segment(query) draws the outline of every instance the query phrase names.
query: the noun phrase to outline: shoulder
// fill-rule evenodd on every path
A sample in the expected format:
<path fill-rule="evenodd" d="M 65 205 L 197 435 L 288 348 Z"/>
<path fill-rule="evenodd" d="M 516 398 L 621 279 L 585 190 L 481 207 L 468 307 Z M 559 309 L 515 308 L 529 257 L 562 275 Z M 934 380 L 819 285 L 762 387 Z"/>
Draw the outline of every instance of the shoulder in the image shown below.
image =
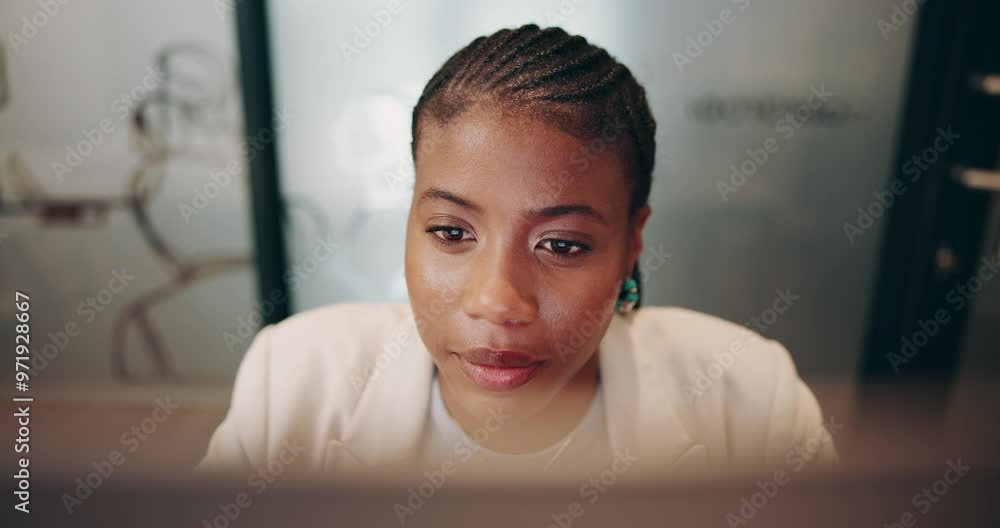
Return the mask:
<path fill-rule="evenodd" d="M 338 335 L 338 339 L 352 338 L 360 341 L 383 334 L 387 326 L 395 326 L 406 322 L 411 313 L 408 305 L 404 303 L 380 303 L 347 302 L 328 305 L 300 312 L 276 324 L 270 326 L 272 340 L 277 340 L 283 344 L 296 345 L 312 345 L 329 341 L 332 333 L 342 329 L 350 332 Z"/>
<path fill-rule="evenodd" d="M 351 376 L 358 377 L 373 366 L 373 360 L 391 344 L 394 336 L 402 332 L 415 333 L 409 305 L 400 303 L 368 303 L 353 302 L 334 304 L 301 312 L 261 330 L 244 360 L 241 370 L 253 368 L 252 363 L 267 362 L 267 378 L 288 388 L 282 393 L 293 393 L 297 391 L 324 391 L 324 394 L 311 394 L 307 396 L 328 398 L 334 395 L 340 401 L 349 402 L 357 395 L 350 382 Z M 299 394 L 290 400 L 300 400 L 308 395 Z M 344 394 L 329 394 L 331 390 Z"/>
<path fill-rule="evenodd" d="M 325 439 L 336 438 L 344 428 L 376 364 L 377 357 L 401 333 L 418 340 L 408 304 L 342 303 L 301 312 L 279 323 L 263 327 L 254 338 L 237 371 L 229 410 L 214 434 L 204 462 L 205 466 L 243 466 L 263 463 L 275 456 L 287 441 L 305 441 L 313 464 L 321 463 Z"/>
<path fill-rule="evenodd" d="M 677 307 L 642 307 L 631 316 L 630 326 L 638 353 L 646 356 L 649 362 L 669 367 L 669 371 L 680 377 L 676 380 L 687 384 L 703 373 L 712 381 L 723 381 L 753 387 L 773 387 L 774 382 L 784 377 L 797 375 L 789 352 L 781 344 L 745 327 L 711 315 Z"/>
<path fill-rule="evenodd" d="M 384 303 L 346 302 L 327 305 L 297 313 L 280 322 L 268 327 L 270 341 L 290 355 L 307 356 L 317 353 L 332 353 L 342 356 L 346 354 L 363 352 L 385 338 L 385 336 L 412 321 L 412 317 L 409 305 L 404 303 Z"/>
<path fill-rule="evenodd" d="M 712 450 L 725 453 L 729 460 L 779 460 L 791 449 L 811 435 L 822 434 L 823 418 L 815 397 L 799 376 L 791 355 L 783 345 L 748 328 L 710 315 L 676 307 L 643 307 L 630 316 L 630 326 L 637 354 L 643 355 L 647 364 L 655 365 L 664 384 L 691 426 Z"/>

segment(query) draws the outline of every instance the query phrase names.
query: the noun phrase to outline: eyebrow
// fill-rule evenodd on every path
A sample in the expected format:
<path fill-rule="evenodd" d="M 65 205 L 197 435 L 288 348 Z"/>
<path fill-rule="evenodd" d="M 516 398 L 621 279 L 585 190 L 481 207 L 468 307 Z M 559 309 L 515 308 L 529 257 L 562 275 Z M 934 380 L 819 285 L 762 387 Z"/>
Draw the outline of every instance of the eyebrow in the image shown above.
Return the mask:
<path fill-rule="evenodd" d="M 528 211 L 523 215 L 527 218 L 552 218 L 574 214 L 589 217 L 607 226 L 609 224 L 603 215 L 588 204 L 562 204 Z M 431 187 L 423 193 L 418 201 L 418 205 L 428 200 L 437 199 L 451 202 L 461 207 L 482 213 L 483 207 L 467 199 L 448 191 L 435 187 Z"/>
<path fill-rule="evenodd" d="M 419 205 L 428 200 L 435 199 L 443 200 L 451 202 L 459 206 L 478 212 L 482 212 L 482 207 L 470 201 L 455 194 L 436 187 L 431 187 L 422 194 L 417 204 Z"/>
<path fill-rule="evenodd" d="M 552 218 L 572 214 L 576 214 L 589 217 L 605 225 L 609 225 L 606 219 L 596 210 L 592 207 L 586 204 L 566 204 L 553 206 L 527 212 L 525 216 L 530 218 L 539 217 Z"/>

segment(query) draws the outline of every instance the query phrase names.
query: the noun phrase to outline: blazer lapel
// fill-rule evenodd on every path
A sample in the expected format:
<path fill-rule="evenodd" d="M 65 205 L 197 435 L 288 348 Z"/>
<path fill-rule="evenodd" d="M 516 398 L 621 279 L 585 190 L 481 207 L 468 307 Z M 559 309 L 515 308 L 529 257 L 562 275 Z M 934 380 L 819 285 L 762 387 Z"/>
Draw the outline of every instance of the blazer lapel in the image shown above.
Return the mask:
<path fill-rule="evenodd" d="M 399 330 L 391 329 L 385 332 L 385 336 L 401 337 L 398 342 L 400 351 L 397 357 L 390 357 L 390 362 L 367 382 L 341 438 L 328 443 L 326 469 L 339 468 L 375 467 L 385 464 L 409 464 L 418 453 L 427 420 L 433 371 L 433 362 L 420 337 L 412 315 L 407 306 L 406 315 Z M 379 354 L 390 348 L 380 346 L 387 343 L 379 343 Z"/>
<path fill-rule="evenodd" d="M 641 467 L 662 470 L 678 465 L 699 465 L 707 462 L 707 451 L 704 445 L 697 442 L 682 417 L 683 410 L 668 395 L 667 385 L 671 378 L 661 371 L 662 362 L 652 360 L 652 354 L 668 354 L 669 350 L 648 350 L 656 343 L 637 343 L 630 327 L 632 315 L 615 314 L 599 347 L 601 375 L 605 397 L 606 413 L 612 450 L 630 449 L 639 458 Z"/>
<path fill-rule="evenodd" d="M 633 453 L 640 457 L 640 466 L 666 470 L 676 465 L 696 466 L 707 462 L 707 449 L 697 442 L 682 418 L 683 409 L 668 397 L 667 384 L 671 378 L 659 370 L 663 362 L 652 361 L 650 350 L 636 350 L 637 345 L 648 348 L 652 343 L 635 343 L 628 316 L 614 314 L 598 350 L 600 370 L 611 450 Z M 325 469 L 356 469 L 371 468 L 387 463 L 410 464 L 418 454 L 427 420 L 434 364 L 423 344 L 408 308 L 402 335 L 410 336 L 400 348 L 400 354 L 367 383 L 341 438 L 328 442 Z M 400 332 L 386 332 L 386 336 L 398 336 Z M 667 354 L 667 349 L 651 352 Z"/>

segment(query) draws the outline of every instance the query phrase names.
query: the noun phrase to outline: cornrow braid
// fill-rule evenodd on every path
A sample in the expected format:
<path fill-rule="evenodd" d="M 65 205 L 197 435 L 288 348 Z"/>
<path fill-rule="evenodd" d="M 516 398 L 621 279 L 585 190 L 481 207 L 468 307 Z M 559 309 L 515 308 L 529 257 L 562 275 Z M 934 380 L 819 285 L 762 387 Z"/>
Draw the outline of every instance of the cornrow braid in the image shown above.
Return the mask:
<path fill-rule="evenodd" d="M 488 36 L 479 37 L 450 57 L 428 82 L 413 110 L 411 126 L 412 138 L 411 150 L 416 162 L 422 124 L 429 119 L 439 124 L 445 124 L 476 104 L 484 102 L 543 119 L 568 133 L 587 140 L 597 137 L 609 123 L 622 123 L 629 141 L 621 142 L 616 148 L 626 165 L 632 188 L 629 217 L 648 202 L 655 156 L 655 123 L 644 90 L 627 67 L 617 61 L 603 49 L 588 42 L 584 37 L 571 35 L 557 27 L 542 28 L 531 23 L 515 29 L 502 29 Z M 640 281 L 637 267 L 632 277 Z"/>

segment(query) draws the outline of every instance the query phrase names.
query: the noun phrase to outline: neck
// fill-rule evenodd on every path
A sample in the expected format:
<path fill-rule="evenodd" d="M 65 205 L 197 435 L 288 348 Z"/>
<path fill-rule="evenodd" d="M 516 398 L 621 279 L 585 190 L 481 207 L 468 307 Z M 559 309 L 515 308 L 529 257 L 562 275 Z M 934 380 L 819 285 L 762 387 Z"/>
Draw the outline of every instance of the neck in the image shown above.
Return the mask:
<path fill-rule="evenodd" d="M 495 431 L 491 431 L 488 438 L 482 445 L 494 451 L 510 453 L 534 452 L 550 446 L 560 441 L 576 428 L 587 413 L 595 396 L 598 374 L 598 354 L 594 353 L 588 361 L 580 370 L 556 395 L 544 409 L 529 416 L 513 416 Z M 465 433 L 474 439 L 476 430 L 482 429 L 488 414 L 481 416 L 467 411 L 456 403 L 444 383 L 441 383 L 442 398 L 449 413 L 459 424 Z"/>

